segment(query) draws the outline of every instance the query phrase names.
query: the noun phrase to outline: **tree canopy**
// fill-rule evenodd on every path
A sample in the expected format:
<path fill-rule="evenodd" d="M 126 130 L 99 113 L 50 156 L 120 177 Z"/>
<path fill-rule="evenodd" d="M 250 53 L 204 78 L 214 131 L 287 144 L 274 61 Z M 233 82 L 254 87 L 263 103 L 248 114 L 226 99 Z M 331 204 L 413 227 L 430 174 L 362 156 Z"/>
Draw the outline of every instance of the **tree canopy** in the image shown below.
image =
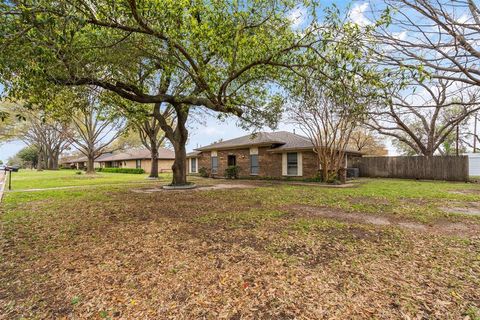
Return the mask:
<path fill-rule="evenodd" d="M 276 102 L 279 93 L 271 90 L 271 86 L 280 82 L 283 74 L 277 66 L 291 67 L 298 61 L 293 53 L 310 45 L 311 37 L 293 32 L 287 14 L 295 2 L 266 0 L 250 2 L 222 1 L 115 1 L 97 1 L 93 2 L 78 0 L 74 1 L 18 1 L 2 4 L 0 25 L 1 76 L 6 82 L 8 92 L 15 94 L 29 93 L 33 88 L 43 90 L 52 83 L 67 85 L 95 85 L 115 92 L 125 98 L 144 103 L 168 103 L 192 106 L 202 106 L 215 111 L 232 113 L 250 122 L 258 124 L 271 124 L 278 109 L 271 108 L 270 104 Z M 169 91 L 167 84 L 175 81 L 175 92 Z"/>

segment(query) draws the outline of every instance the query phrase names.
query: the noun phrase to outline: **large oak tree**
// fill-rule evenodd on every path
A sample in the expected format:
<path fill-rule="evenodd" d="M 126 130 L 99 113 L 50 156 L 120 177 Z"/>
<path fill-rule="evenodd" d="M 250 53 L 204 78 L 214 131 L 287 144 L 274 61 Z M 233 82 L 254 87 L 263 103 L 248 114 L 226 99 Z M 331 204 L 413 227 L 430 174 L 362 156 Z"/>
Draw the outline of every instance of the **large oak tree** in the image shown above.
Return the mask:
<path fill-rule="evenodd" d="M 173 184 L 186 184 L 185 145 L 188 138 L 187 123 L 191 109 L 201 108 L 240 117 L 244 125 L 254 126 L 275 125 L 280 112 L 279 104 L 283 83 L 290 70 L 300 63 L 297 53 L 306 50 L 312 42 L 312 32 L 293 32 L 288 14 L 296 2 L 271 0 L 251 1 L 188 1 L 158 0 L 88 1 L 84 0 L 58 1 L 35 0 L 3 2 L 0 7 L 0 76 L 10 94 L 15 95 L 29 94 L 32 90 L 41 91 L 53 84 L 65 86 L 97 86 L 113 92 L 130 101 L 158 105 L 154 115 L 174 148 L 176 157 L 173 167 Z M 174 127 L 164 116 L 161 108 L 173 108 L 176 120 Z"/>

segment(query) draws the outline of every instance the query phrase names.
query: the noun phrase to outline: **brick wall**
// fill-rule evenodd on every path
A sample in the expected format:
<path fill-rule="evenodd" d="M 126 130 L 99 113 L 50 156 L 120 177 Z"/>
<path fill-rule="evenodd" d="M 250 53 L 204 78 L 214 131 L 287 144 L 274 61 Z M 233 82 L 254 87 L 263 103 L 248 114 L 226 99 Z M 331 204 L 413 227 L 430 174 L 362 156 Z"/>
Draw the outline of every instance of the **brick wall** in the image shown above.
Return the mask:
<path fill-rule="evenodd" d="M 206 168 L 209 175 L 210 175 L 211 169 L 211 165 L 210 152 L 202 152 L 197 156 L 198 161 L 197 166 L 198 164 L 198 169 L 199 173 L 201 168 Z M 188 166 L 188 162 L 187 160 L 187 164 Z"/>
<path fill-rule="evenodd" d="M 237 165 L 239 168 L 239 177 L 251 177 L 250 170 L 250 148 L 243 148 L 245 149 L 217 150 L 218 164 L 218 171 L 216 175 L 222 178 L 228 165 L 228 155 L 235 155 Z M 282 153 L 276 153 L 268 152 L 269 147 L 258 147 L 259 163 L 259 177 L 263 177 L 282 178 Z M 316 155 L 312 152 L 302 152 L 303 172 L 303 178 L 315 177 L 317 173 L 317 160 Z M 209 175 L 211 174 L 211 162 L 210 151 L 202 152 L 198 157 L 198 168 L 206 168 Z"/>
<path fill-rule="evenodd" d="M 236 161 L 239 168 L 239 177 L 252 177 L 250 174 L 250 148 L 243 148 L 245 149 L 217 150 L 218 164 L 218 171 L 216 175 L 217 177 L 224 177 L 228 162 L 228 155 L 236 155 Z M 259 177 L 278 178 L 285 178 L 282 174 L 282 153 L 276 153 L 268 152 L 269 147 L 258 147 L 259 163 Z M 312 151 L 302 151 L 303 174 L 301 178 L 312 178 L 317 176 L 318 168 L 319 168 L 317 155 Z M 202 168 L 206 168 L 209 175 L 211 174 L 211 162 L 210 151 L 199 153 L 198 158 L 198 169 Z M 348 155 L 348 167 L 351 167 L 359 157 L 358 156 Z"/>
<path fill-rule="evenodd" d="M 310 151 L 304 152 L 306 151 L 302 152 L 303 168 L 303 176 L 306 178 L 313 178 L 317 176 L 317 173 L 319 168 L 317 155 L 312 151 Z"/>
<path fill-rule="evenodd" d="M 267 146 L 259 149 L 259 166 L 260 164 L 259 172 L 259 176 L 264 177 L 282 178 L 282 153 L 273 153 L 266 151 L 268 150 Z"/>
<path fill-rule="evenodd" d="M 158 160 L 158 169 L 159 173 L 166 172 L 171 172 L 172 170 L 171 168 L 173 164 L 174 160 L 173 160 L 162 159 Z M 145 170 L 146 173 L 150 173 L 151 165 L 151 160 L 149 159 L 142 159 L 141 162 L 141 168 Z M 126 161 L 121 161 L 122 166 L 120 167 L 129 168 L 136 168 L 136 160 L 124 160 Z"/>

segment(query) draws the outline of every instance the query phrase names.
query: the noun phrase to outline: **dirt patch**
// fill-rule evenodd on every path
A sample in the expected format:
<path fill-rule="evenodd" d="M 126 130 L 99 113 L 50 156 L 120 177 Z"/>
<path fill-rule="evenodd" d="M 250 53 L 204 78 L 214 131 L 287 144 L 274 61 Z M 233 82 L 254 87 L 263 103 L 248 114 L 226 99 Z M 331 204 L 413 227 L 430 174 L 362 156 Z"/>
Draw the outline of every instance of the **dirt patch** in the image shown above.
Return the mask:
<path fill-rule="evenodd" d="M 466 202 L 464 203 L 453 203 L 451 207 L 441 207 L 440 209 L 444 211 L 444 212 L 456 214 L 463 214 L 475 216 L 480 216 L 480 203 L 474 202 Z"/>
<path fill-rule="evenodd" d="M 389 200 L 381 198 L 370 197 L 364 196 L 358 196 L 354 197 L 349 197 L 348 201 L 352 204 L 361 204 L 380 205 L 385 206 L 390 204 Z"/>
<path fill-rule="evenodd" d="M 299 205 L 290 206 L 287 210 L 293 210 L 293 214 L 301 213 L 301 216 L 314 217 L 321 217 L 334 219 L 346 222 L 363 223 L 378 225 L 391 225 L 390 219 L 379 216 L 373 216 L 365 214 L 357 213 L 350 213 L 342 211 L 325 208 Z"/>
<path fill-rule="evenodd" d="M 452 190 L 448 192 L 452 194 L 470 195 L 476 195 L 480 196 L 480 190 L 478 189 L 462 189 L 458 190 Z"/>
<path fill-rule="evenodd" d="M 363 213 L 352 213 L 328 208 L 300 205 L 293 205 L 295 206 L 290 206 L 285 210 L 289 210 L 291 215 L 296 215 L 304 217 L 319 217 L 338 220 L 339 221 L 350 223 L 369 224 L 380 226 L 394 226 L 413 231 L 427 232 L 432 233 L 445 235 L 468 236 L 478 236 L 480 229 L 480 225 L 473 223 L 467 223 L 453 222 L 445 220 L 439 220 L 433 223 L 425 224 L 408 220 L 403 220 L 393 216 L 377 215 L 371 215 Z"/>
<path fill-rule="evenodd" d="M 425 225 L 413 222 L 399 222 L 398 225 L 404 228 L 421 231 L 427 231 L 427 227 Z"/>

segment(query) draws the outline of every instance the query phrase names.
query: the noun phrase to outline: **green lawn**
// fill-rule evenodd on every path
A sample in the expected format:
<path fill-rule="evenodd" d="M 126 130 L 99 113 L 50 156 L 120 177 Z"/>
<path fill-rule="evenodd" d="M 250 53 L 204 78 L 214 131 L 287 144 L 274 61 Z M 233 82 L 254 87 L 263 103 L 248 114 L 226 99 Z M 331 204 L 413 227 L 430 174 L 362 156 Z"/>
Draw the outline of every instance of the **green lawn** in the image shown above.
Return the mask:
<path fill-rule="evenodd" d="M 105 173 L 99 172 L 93 175 L 87 175 L 82 171 L 72 170 L 40 171 L 24 169 L 12 174 L 12 189 L 17 190 L 60 187 L 111 184 L 137 183 L 150 182 L 146 179 L 148 174 L 135 174 L 113 173 Z M 167 181 L 170 179 L 170 175 L 162 174 L 160 179 Z M 77 172 L 81 172 L 81 174 L 76 174 Z"/>
<path fill-rule="evenodd" d="M 80 188 L 21 192 L 7 192 L 0 208 L 0 314 L 12 319 L 89 318 L 162 319 L 167 318 L 204 319 L 285 319 L 340 318 L 359 319 L 438 318 L 479 320 L 480 313 L 480 220 L 478 216 L 443 212 L 444 207 L 471 206 L 480 201 L 480 185 L 476 184 L 378 179 L 359 179 L 353 188 L 332 188 L 265 181 L 234 181 L 191 178 L 198 184 L 243 184 L 245 188 L 187 191 L 148 191 L 170 181 L 169 175 L 156 182 L 146 182 L 144 175 L 100 174 L 94 178 L 76 176 L 74 171 L 40 172 L 22 171 L 17 176 L 17 186 L 26 189 L 76 185 Z"/>
<path fill-rule="evenodd" d="M 255 199 L 262 202 L 269 202 L 273 204 L 289 204 L 293 203 L 320 206 L 326 206 L 354 212 L 362 212 L 374 214 L 392 214 L 415 219 L 425 222 L 432 218 L 445 217 L 456 218 L 460 216 L 444 213 L 439 207 L 447 207 L 457 203 L 464 203 L 480 201 L 480 184 L 406 180 L 396 179 L 362 179 L 355 182 L 358 187 L 350 188 L 313 188 L 284 185 L 280 188 L 264 188 L 253 191 L 247 190 L 249 200 Z M 460 217 L 465 218 L 480 219 L 480 216 Z"/>

